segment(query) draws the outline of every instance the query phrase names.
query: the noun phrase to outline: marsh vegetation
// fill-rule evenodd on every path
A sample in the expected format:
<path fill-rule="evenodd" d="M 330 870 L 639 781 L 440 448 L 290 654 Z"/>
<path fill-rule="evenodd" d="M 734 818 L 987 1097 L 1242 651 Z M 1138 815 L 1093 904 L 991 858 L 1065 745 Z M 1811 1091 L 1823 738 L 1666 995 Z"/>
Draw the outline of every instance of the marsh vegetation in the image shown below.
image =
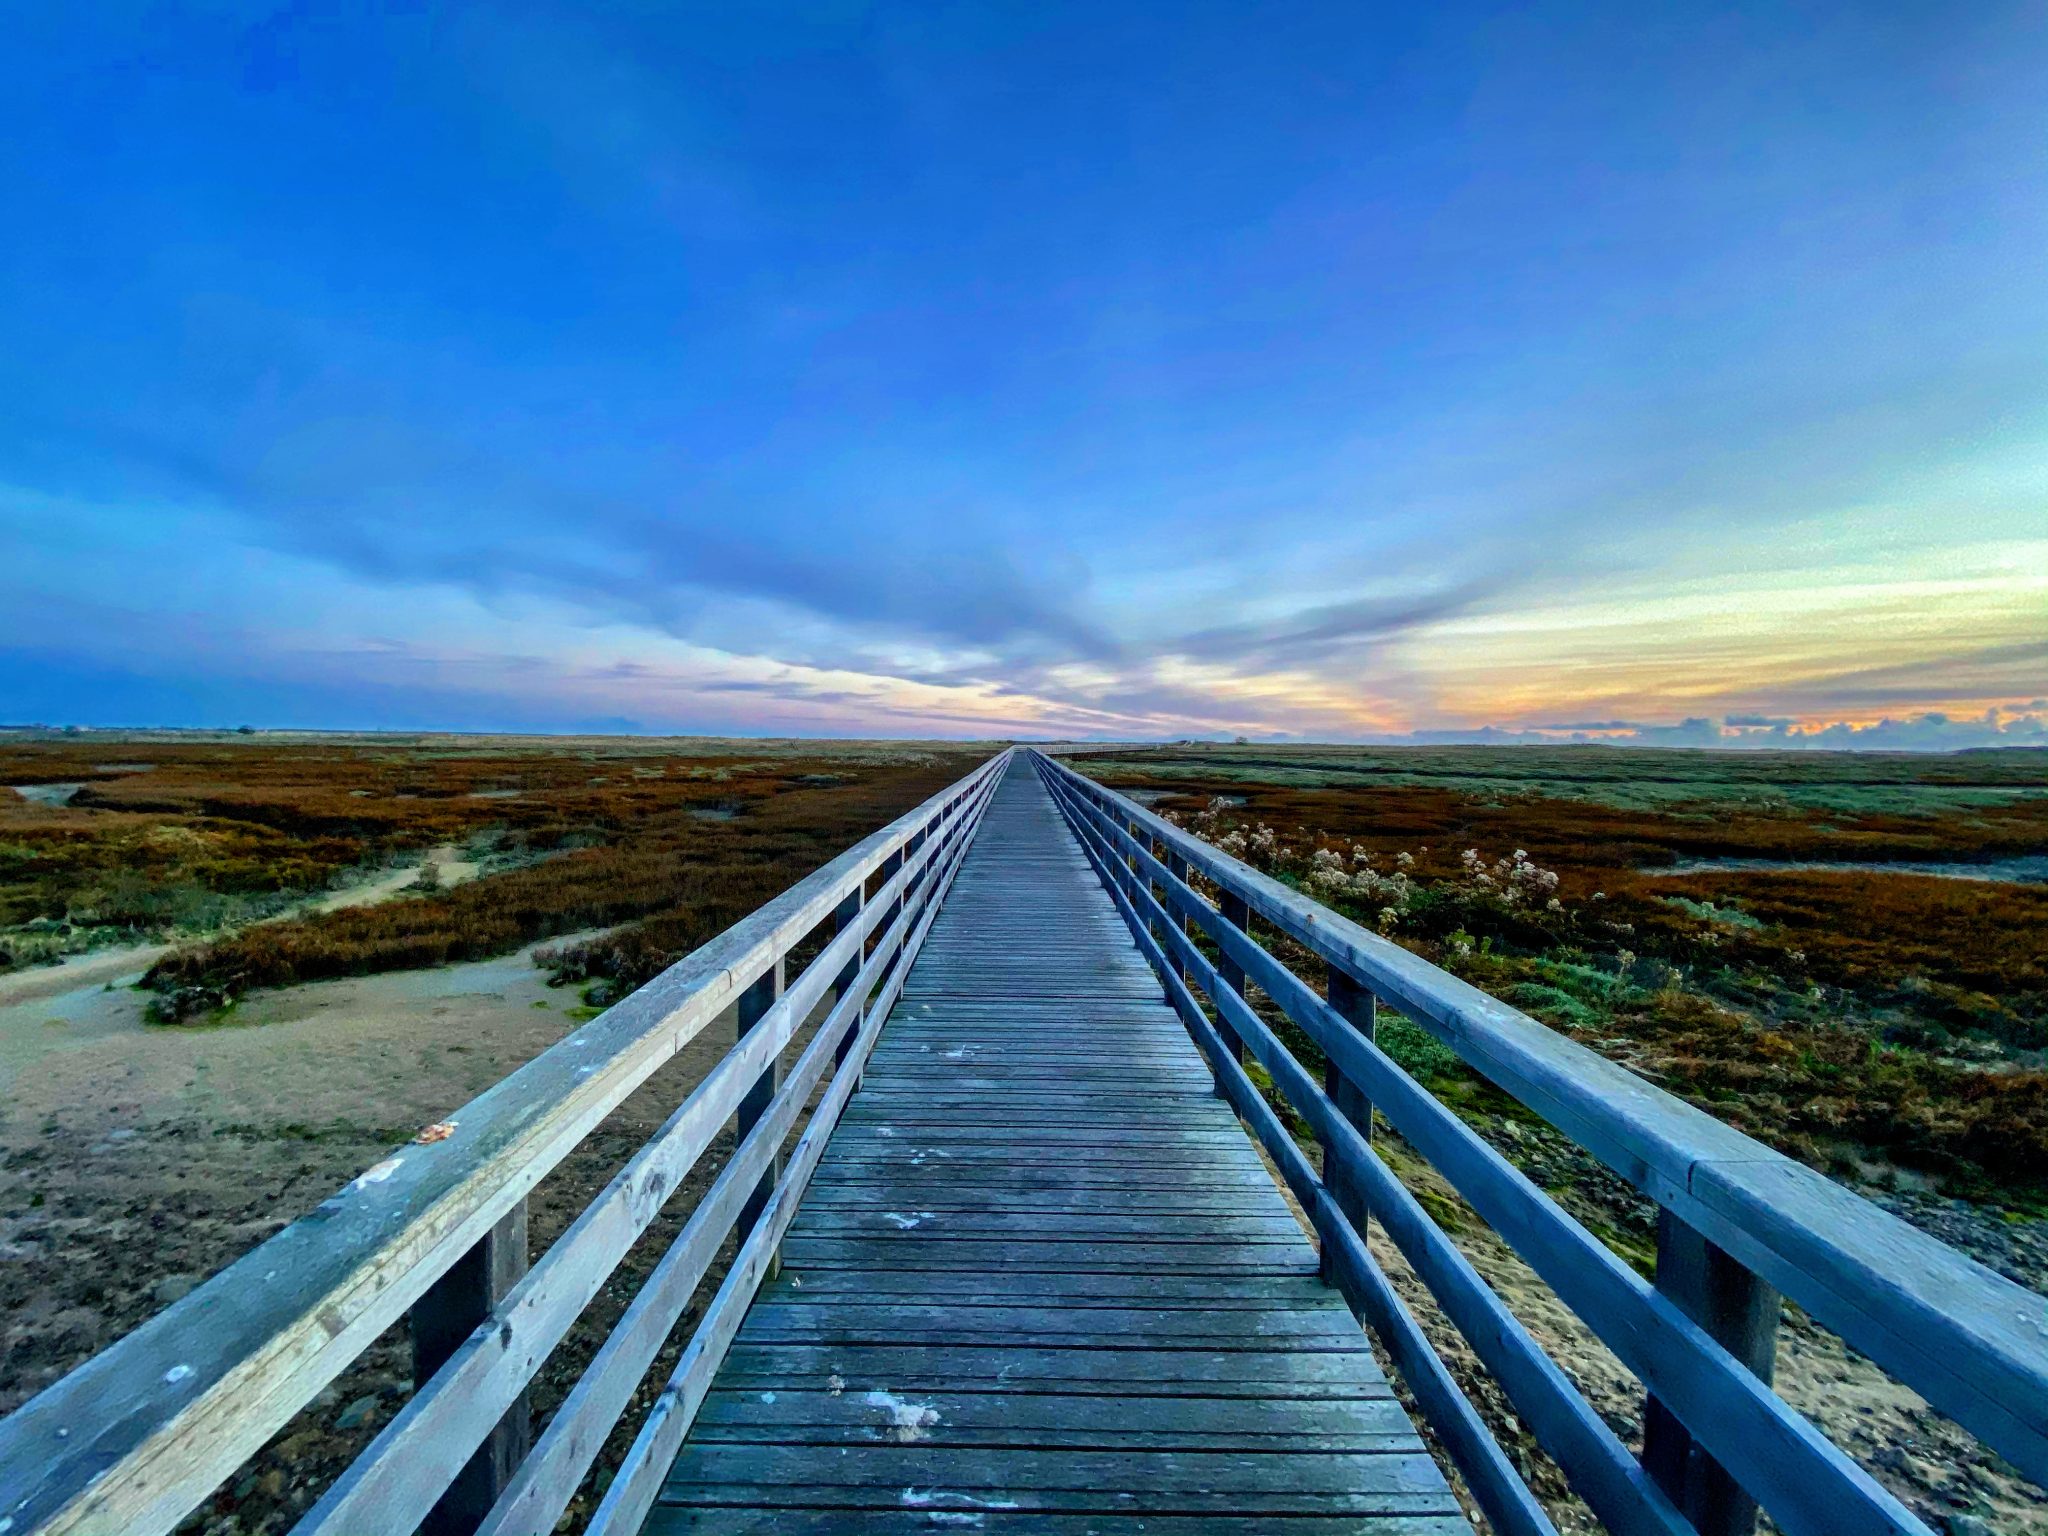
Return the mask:
<path fill-rule="evenodd" d="M 0 974 L 110 945 L 175 944 L 146 975 L 164 1020 L 211 1015 L 256 989 L 482 958 L 577 930 L 625 927 L 597 945 L 572 946 L 550 956 L 564 977 L 599 984 L 604 999 L 629 990 L 841 849 L 966 771 L 981 751 L 886 744 L 670 741 L 522 742 L 480 738 L 174 738 L 122 742 L 123 763 L 106 764 L 106 739 L 0 743 L 0 842 Z M 368 883 L 386 900 L 335 900 L 332 894 Z M 19 792 L 61 783 L 73 790 L 62 802 Z M 449 880 L 451 866 L 477 878 Z"/>
<path fill-rule="evenodd" d="M 569 1032 L 597 1008 L 961 774 L 987 754 L 974 745 L 182 735 L 0 737 L 0 1260 L 0 1413 L 15 1407 Z M 404 1405 L 412 1386 L 403 1326 L 391 1330 L 185 1525 L 210 1536 L 286 1531 L 338 1470 Z M 554 1239 L 732 1043 L 723 1020 L 649 1081 L 529 1198 L 536 1246 Z M 533 1401 L 543 1415 L 557 1404 L 631 1292 L 623 1282 L 549 1361 Z M 627 1282 L 644 1275 L 702 1192 L 711 1158 L 621 1269 Z"/>
<path fill-rule="evenodd" d="M 1871 1182 L 1930 1180 L 1953 1192 L 2035 1208 L 2048 1198 L 2048 886 L 1995 876 L 2028 869 L 2048 845 L 2048 754 L 2020 751 L 1929 757 L 1823 754 L 1652 752 L 1593 748 L 1413 750 L 1187 747 L 1091 757 L 1080 764 L 1108 784 L 1149 792 L 1156 810 L 1799 1158 Z M 1463 1076 L 1454 1061 L 1417 1046 L 1416 1066 L 1439 1076 Z M 1991 879 L 1942 878 L 1916 865 L 1980 866 Z"/>
<path fill-rule="evenodd" d="M 180 736 L 1 741 L 0 853 L 0 1071 L 15 1074 L 0 1134 L 0 1250 L 11 1259 L 0 1345 L 0 1407 L 20 1401 L 608 1003 L 861 836 L 960 776 L 985 749 L 870 743 Z M 2048 888 L 2021 879 L 2048 847 L 2048 761 L 2038 752 L 1901 758 L 1514 749 L 1417 751 L 1264 747 L 1155 749 L 1081 758 L 1077 766 L 1775 1146 L 1833 1173 L 2033 1288 L 2047 1280 L 2048 984 Z M 2040 1503 L 1951 1426 L 1795 1315 L 1780 1354 L 1783 1389 L 1920 1510 L 1988 1512 L 2022 1530 Z M 1654 1214 L 1635 1192 L 1399 1016 L 1382 1015 L 1382 1042 L 1630 1263 L 1651 1264 Z M 406 1398 L 404 1341 L 392 1337 L 290 1429 L 190 1527 L 218 1533 L 280 1530 Z M 1640 1410 L 1632 1382 L 1426 1164 L 1388 1136 L 1393 1167 L 1619 1426 Z M 557 1230 L 730 1040 L 723 1032 L 650 1086 L 535 1198 L 537 1239 Z M 1438 1342 L 1507 1434 L 1505 1402 L 1446 1334 Z M 1562 1528 L 1574 1528 L 1562 1483 L 1538 1478 Z M 1914 865 L 1962 866 L 1989 878 L 1953 879 Z M 100 991 L 148 968 L 144 991 Z M 571 1348 L 542 1396 L 567 1383 Z"/>

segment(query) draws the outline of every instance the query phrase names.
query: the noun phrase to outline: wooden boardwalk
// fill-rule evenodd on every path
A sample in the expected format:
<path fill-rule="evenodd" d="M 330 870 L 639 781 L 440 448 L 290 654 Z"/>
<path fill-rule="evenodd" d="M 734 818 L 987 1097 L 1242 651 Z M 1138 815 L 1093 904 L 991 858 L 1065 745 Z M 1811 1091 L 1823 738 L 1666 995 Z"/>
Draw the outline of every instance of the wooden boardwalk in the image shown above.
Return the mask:
<path fill-rule="evenodd" d="M 1470 1529 L 1337 1294 L 1324 1286 L 1293 1201 L 1309 1212 L 1326 1269 L 1370 1323 L 1472 1504 L 1500 1536 L 1558 1536 L 1524 1474 L 1527 1434 L 1607 1531 L 1750 1536 L 1758 1505 L 1787 1536 L 1934 1536 L 1929 1526 L 1770 1386 L 1782 1297 L 2048 1489 L 2048 1301 L 1048 755 L 1011 747 L 875 831 L 445 1118 L 447 1134 L 411 1142 L 0 1421 L 0 1530 L 15 1536 L 171 1536 L 410 1312 L 420 1387 L 299 1517 L 294 1536 L 412 1531 L 547 1536 L 582 1497 L 591 1534 L 986 1530 L 1015 1536 L 1211 1532 L 1452 1536 Z M 1370 1043 L 1377 1007 L 1389 1004 L 1658 1205 L 1656 1275 L 1641 1275 Z M 1364 1100 L 1551 1289 L 1642 1389 L 1645 1443 L 1626 1443 L 1361 1134 Z M 736 1042 L 565 1230 L 528 1263 L 527 1194 L 682 1050 L 736 1016 Z M 544 1425 L 524 1407 L 541 1364 L 629 1278 L 618 1266 L 709 1158 L 723 1164 Z M 1513 1412 L 1517 1442 L 1501 1446 L 1433 1341 L 1448 1325 Z M 1396 1291 L 1362 1240 L 1368 1219 L 1426 1292 Z M 663 1341 L 688 1338 L 662 1385 Z M 631 1433 L 613 1472 L 592 1472 Z"/>
<path fill-rule="evenodd" d="M 645 1525 L 647 1532 L 883 1532 L 938 1529 L 1110 1533 L 1268 1530 L 1445 1536 L 1470 1531 L 1344 1304 L 1318 1279 L 1316 1253 L 1233 1115 L 1035 773 L 1021 757 L 1009 768 L 783 1245 L 784 1272 L 761 1290 Z"/>

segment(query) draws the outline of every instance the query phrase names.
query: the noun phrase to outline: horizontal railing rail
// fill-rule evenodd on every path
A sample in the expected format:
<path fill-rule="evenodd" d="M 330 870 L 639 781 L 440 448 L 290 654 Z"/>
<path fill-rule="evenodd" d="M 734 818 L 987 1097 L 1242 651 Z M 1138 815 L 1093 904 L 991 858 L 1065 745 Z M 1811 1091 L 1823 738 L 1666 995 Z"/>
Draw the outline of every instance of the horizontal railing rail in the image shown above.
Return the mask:
<path fill-rule="evenodd" d="M 1322 1237 L 1326 1268 L 1380 1335 L 1489 1517 L 1503 1531 L 1548 1531 L 1542 1513 L 1379 1270 L 1362 1239 L 1368 1218 L 1378 1221 L 1580 1495 L 1611 1530 L 1722 1533 L 1750 1529 L 1756 1500 L 1787 1533 L 1926 1532 L 1926 1527 L 1769 1387 L 1779 1292 L 1971 1430 L 2034 1481 L 2048 1483 L 2048 1303 L 1827 1180 L 1043 754 L 1032 757 L 1231 1100 L 1268 1150 Z M 1375 1001 L 1397 1009 L 1638 1187 L 1660 1206 L 1657 1281 L 1645 1281 L 1385 1055 L 1372 1039 Z M 1646 1386 L 1645 1447 L 1636 1458 L 1371 1148 L 1374 1109 L 1428 1161 Z M 1245 998 L 1253 984 L 1326 1056 L 1327 1076 L 1317 1083 Z M 1247 1050 L 1322 1144 L 1319 1174 L 1244 1072 Z M 1256 941 L 1254 916 L 1314 953 L 1328 969 L 1321 995 Z"/>
<path fill-rule="evenodd" d="M 408 1146 L 0 1422 L 0 1533 L 147 1536 L 170 1530 L 391 1325 L 412 1312 L 420 1389 L 294 1529 L 329 1536 L 485 1529 L 499 1536 L 552 1531 L 728 1236 L 739 1232 L 739 1251 L 593 1519 L 591 1531 L 635 1531 L 757 1286 L 773 1267 L 775 1248 L 1011 754 L 1006 751 L 798 883 L 458 1111 L 444 1140 Z M 524 1263 L 524 1200 L 533 1187 L 658 1068 L 737 1004 L 739 1041 L 537 1262 Z M 736 1148 L 529 1453 L 523 1396 L 535 1373 L 734 1116 Z M 831 1007 L 785 1079 L 777 1080 L 780 1056 L 828 996 Z M 823 947 L 785 987 L 787 957 L 824 935 Z M 779 1153 L 808 1105 L 811 1116 L 784 1168 Z"/>

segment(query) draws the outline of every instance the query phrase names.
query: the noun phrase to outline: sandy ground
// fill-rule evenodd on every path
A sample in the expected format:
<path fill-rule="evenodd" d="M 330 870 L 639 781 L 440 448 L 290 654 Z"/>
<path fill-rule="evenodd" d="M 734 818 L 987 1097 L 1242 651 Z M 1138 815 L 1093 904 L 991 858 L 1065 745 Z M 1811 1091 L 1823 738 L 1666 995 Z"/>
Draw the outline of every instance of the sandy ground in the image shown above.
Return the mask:
<path fill-rule="evenodd" d="M 480 863 L 463 859 L 459 849 L 449 844 L 428 849 L 419 862 L 401 866 L 367 881 L 352 885 L 309 902 L 305 910 L 318 913 L 374 904 L 395 898 L 409 889 L 418 881 L 425 866 L 434 866 L 441 887 L 453 886 L 477 877 L 483 867 Z"/>
<path fill-rule="evenodd" d="M 195 1282 L 333 1191 L 390 1146 L 447 1113 L 573 1028 L 571 992 L 549 992 L 523 953 L 473 965 L 313 985 L 255 997 L 237 1010 L 233 1024 L 193 1028 L 149 1026 L 142 1021 L 143 993 L 90 987 L 0 1009 L 0 1061 L 10 1077 L 0 1127 L 0 1297 L 6 1310 L 0 1404 L 9 1407 L 155 1309 L 173 1289 Z"/>

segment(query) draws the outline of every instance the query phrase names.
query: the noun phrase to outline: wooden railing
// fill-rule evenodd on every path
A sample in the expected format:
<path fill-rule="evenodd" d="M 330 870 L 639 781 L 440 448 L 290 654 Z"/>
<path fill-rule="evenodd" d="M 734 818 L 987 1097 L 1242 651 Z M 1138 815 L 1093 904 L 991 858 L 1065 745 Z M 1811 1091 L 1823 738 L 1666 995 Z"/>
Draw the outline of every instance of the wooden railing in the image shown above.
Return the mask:
<path fill-rule="evenodd" d="M 1578 1494 L 1611 1531 L 1727 1536 L 1754 1528 L 1756 1503 L 1790 1536 L 1926 1533 L 1928 1528 L 1770 1388 L 1780 1293 L 1971 1431 L 2033 1481 L 2048 1487 L 2048 1303 L 1827 1180 L 1041 753 L 1032 757 L 1235 1108 L 1257 1135 L 1318 1231 L 1327 1271 L 1378 1335 L 1496 1530 L 1548 1534 L 1553 1526 L 1370 1254 L 1363 1234 L 1377 1220 Z M 1647 1282 L 1394 1063 L 1374 1042 L 1374 1007 L 1383 1000 L 1640 1189 L 1660 1207 L 1656 1279 Z M 1378 1156 L 1370 1143 L 1375 1111 L 1438 1171 L 1644 1385 L 1645 1449 L 1636 1457 Z M 1253 986 L 1314 1042 L 1328 1062 L 1318 1083 L 1245 998 Z M 1313 952 L 1327 968 L 1320 993 L 1269 953 L 1252 934 L 1254 918 Z M 1320 1173 L 1245 1072 L 1247 1051 L 1321 1143 Z"/>
<path fill-rule="evenodd" d="M 759 1284 L 1010 755 L 1007 751 L 797 884 L 457 1112 L 447 1139 L 404 1149 L 0 1422 L 0 1535 L 153 1536 L 171 1529 L 390 1326 L 411 1312 L 419 1390 L 294 1529 L 309 1536 L 399 1536 L 413 1530 L 551 1533 L 729 1234 L 740 1247 L 587 1528 L 627 1536 L 637 1529 Z M 536 1184 L 654 1072 L 735 1004 L 738 1042 L 540 1259 L 526 1267 L 524 1199 Z M 735 1150 L 536 1442 L 529 1445 L 523 1395 L 536 1372 L 730 1119 L 738 1120 Z M 777 1065 L 800 1029 L 829 998 L 829 1010 L 785 1078 Z M 825 940 L 793 980 L 784 976 L 793 949 Z M 785 1165 L 781 1149 L 807 1105 L 811 1116 Z"/>

